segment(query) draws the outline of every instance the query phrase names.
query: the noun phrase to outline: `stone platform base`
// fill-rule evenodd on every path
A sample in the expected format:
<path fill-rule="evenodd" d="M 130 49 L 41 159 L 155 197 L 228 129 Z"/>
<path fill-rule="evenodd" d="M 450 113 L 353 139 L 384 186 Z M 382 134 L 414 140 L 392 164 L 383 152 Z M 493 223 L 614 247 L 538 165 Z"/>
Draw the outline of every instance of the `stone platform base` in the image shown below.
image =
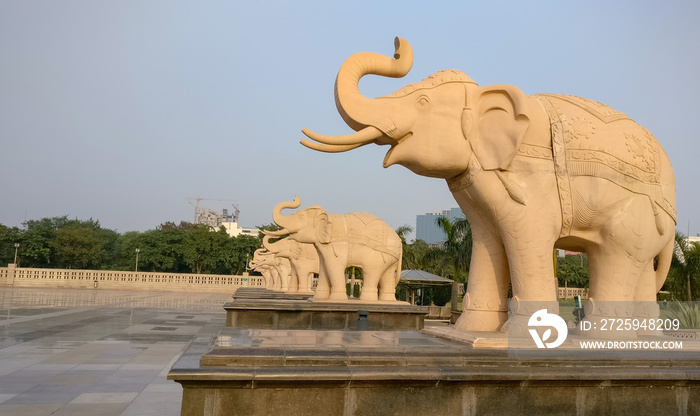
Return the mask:
<path fill-rule="evenodd" d="M 385 302 L 367 303 L 355 300 L 342 303 L 326 302 L 313 302 L 309 300 L 276 298 L 260 298 L 234 297 L 234 300 L 223 305 L 227 315 L 226 327 L 239 328 L 280 329 L 328 329 L 353 330 L 357 328 L 359 315 L 358 311 L 368 311 L 368 317 L 367 327 L 371 330 L 419 330 L 423 328 L 425 316 L 428 312 L 428 307 L 416 307 L 404 302 L 389 303 Z"/>
<path fill-rule="evenodd" d="M 598 359 L 595 352 L 554 359 L 529 355 L 519 356 L 502 350 L 476 349 L 467 344 L 436 337 L 416 331 L 346 331 L 262 330 L 225 328 L 218 337 L 197 339 L 174 365 L 168 376 L 183 386 L 182 416 L 219 415 L 382 415 L 522 415 L 526 414 L 589 415 L 611 414 L 666 415 L 700 414 L 700 354 L 677 352 L 646 357 L 633 351 L 622 351 L 614 358 Z"/>
<path fill-rule="evenodd" d="M 304 293 L 287 293 L 261 288 L 241 287 L 236 290 L 232 296 L 233 300 L 254 299 L 265 299 L 288 300 L 306 300 L 311 298 L 314 296 L 314 292 Z"/>

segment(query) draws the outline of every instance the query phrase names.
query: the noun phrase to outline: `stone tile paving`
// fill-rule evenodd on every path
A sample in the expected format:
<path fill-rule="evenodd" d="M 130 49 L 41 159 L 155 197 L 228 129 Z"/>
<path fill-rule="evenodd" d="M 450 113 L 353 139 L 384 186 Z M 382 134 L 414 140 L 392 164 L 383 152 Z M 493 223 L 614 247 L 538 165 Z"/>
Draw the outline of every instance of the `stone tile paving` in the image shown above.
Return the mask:
<path fill-rule="evenodd" d="M 231 294 L 194 294 L 92 290 L 0 288 L 0 416 L 79 415 L 140 415 L 179 415 L 183 391 L 178 383 L 166 379 L 169 369 L 194 337 L 217 334 L 225 325 L 225 311 L 221 308 Z"/>

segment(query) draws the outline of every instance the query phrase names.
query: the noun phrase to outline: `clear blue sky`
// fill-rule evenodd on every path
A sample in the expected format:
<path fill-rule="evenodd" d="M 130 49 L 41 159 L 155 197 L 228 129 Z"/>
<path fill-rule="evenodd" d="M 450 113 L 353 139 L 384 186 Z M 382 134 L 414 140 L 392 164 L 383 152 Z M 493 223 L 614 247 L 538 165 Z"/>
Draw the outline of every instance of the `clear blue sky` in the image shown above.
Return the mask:
<path fill-rule="evenodd" d="M 190 1 L 0 1 L 0 223 L 17 227 L 26 219 L 63 215 L 98 219 L 103 226 L 122 232 L 151 229 L 165 221 L 193 220 L 194 209 L 186 200 L 187 196 L 237 200 L 242 226 L 269 224 L 274 204 L 300 194 L 304 206 L 319 204 L 332 213 L 366 211 L 382 217 L 393 227 L 415 223 L 415 215 L 456 206 L 443 180 L 420 177 L 400 166 L 380 167 L 386 149 L 371 145 L 345 154 L 322 154 L 299 145 L 304 126 L 328 135 L 351 132 L 338 115 L 333 100 L 334 78 L 343 60 L 355 52 L 370 51 L 391 55 L 395 35 L 411 41 L 415 56 L 413 68 L 406 78 L 397 80 L 378 77 L 361 81 L 362 92 L 369 96 L 384 95 L 441 69 L 461 69 L 481 85 L 501 83 L 516 85 L 527 93 L 565 93 L 595 99 L 629 115 L 655 135 L 669 154 L 677 178 L 679 231 L 700 234 L 700 23 L 700 1 L 475 2 L 396 2 L 396 8 L 376 2 Z M 230 202 L 202 201 L 202 205 L 213 209 L 230 208 Z"/>

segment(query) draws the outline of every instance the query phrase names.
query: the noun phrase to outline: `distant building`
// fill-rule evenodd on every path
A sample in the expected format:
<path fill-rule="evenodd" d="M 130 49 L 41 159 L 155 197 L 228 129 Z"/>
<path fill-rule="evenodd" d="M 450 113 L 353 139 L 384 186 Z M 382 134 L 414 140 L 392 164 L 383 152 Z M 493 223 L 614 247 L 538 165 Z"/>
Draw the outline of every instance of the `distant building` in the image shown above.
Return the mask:
<path fill-rule="evenodd" d="M 243 228 L 239 226 L 237 222 L 225 222 L 220 225 L 225 227 L 226 231 L 230 236 L 234 237 L 240 235 L 248 235 L 253 237 L 257 237 L 260 230 L 256 228 Z"/>
<path fill-rule="evenodd" d="M 197 207 L 195 211 L 195 224 L 202 224 L 210 226 L 213 230 L 217 230 L 222 226 L 224 227 L 229 235 L 233 237 L 240 235 L 250 235 L 256 238 L 260 230 L 256 228 L 243 228 L 238 225 L 238 211 L 230 214 L 227 209 L 223 209 L 222 212 L 216 212 L 205 208 Z"/>
<path fill-rule="evenodd" d="M 424 241 L 429 244 L 436 244 L 446 241 L 446 234 L 437 225 L 435 220 L 439 217 L 445 217 L 452 221 L 457 218 L 465 218 L 465 216 L 460 208 L 452 208 L 448 210 L 437 211 L 423 215 L 417 215 L 416 220 L 416 238 Z"/>

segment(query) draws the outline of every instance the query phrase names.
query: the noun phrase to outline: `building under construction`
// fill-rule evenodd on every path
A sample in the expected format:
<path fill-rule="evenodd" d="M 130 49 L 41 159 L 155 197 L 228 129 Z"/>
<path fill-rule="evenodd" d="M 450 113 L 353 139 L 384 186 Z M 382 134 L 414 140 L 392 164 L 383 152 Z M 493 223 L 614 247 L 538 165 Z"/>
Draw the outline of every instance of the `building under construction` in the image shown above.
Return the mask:
<path fill-rule="evenodd" d="M 229 235 L 234 237 L 242 234 L 244 235 L 257 236 L 260 231 L 256 228 L 245 228 L 239 227 L 238 223 L 240 211 L 236 205 L 233 205 L 234 210 L 231 214 L 227 208 L 219 212 L 199 206 L 200 200 L 207 200 L 207 198 L 186 198 L 191 201 L 194 200 L 198 201 L 195 207 L 195 224 L 199 224 L 208 225 L 213 230 L 218 230 L 222 225 Z M 217 199 L 217 201 L 225 201 L 223 200 Z"/>
<path fill-rule="evenodd" d="M 195 209 L 195 223 L 208 225 L 217 228 L 227 222 L 238 222 L 239 211 L 236 207 L 234 213 L 229 214 L 228 209 L 223 209 L 220 213 L 209 209 L 197 206 Z"/>

